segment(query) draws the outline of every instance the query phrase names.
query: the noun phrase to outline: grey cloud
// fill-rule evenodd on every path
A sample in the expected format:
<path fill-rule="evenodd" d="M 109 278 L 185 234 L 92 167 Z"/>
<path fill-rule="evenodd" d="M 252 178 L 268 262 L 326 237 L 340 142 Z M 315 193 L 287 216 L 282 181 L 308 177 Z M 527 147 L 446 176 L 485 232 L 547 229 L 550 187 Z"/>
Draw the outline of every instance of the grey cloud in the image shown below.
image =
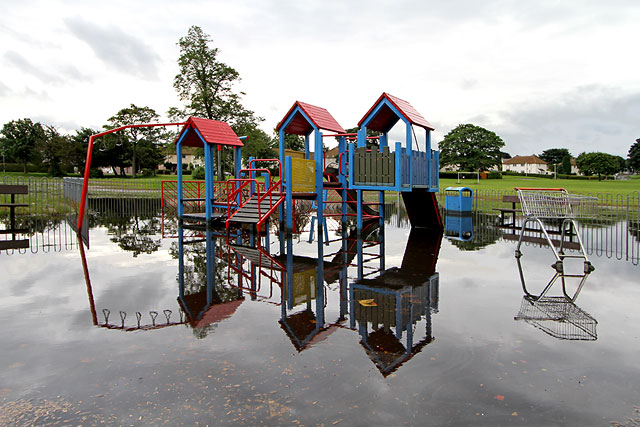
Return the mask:
<path fill-rule="evenodd" d="M 60 85 L 69 81 L 90 81 L 91 77 L 79 71 L 75 66 L 67 65 L 60 67 L 48 67 L 49 70 L 54 70 L 54 72 L 44 70 L 42 66 L 35 65 L 19 53 L 14 51 L 6 51 L 3 58 L 24 73 L 32 75 L 48 85 Z"/>
<path fill-rule="evenodd" d="M 97 56 L 109 66 L 122 72 L 145 78 L 157 79 L 158 73 L 157 69 L 160 58 L 151 47 L 134 37 L 113 26 L 107 27 L 88 22 L 79 17 L 65 19 L 65 23 L 74 36 L 88 44 Z"/>
<path fill-rule="evenodd" d="M 20 54 L 14 51 L 7 51 L 4 55 L 4 59 L 23 72 L 34 76 L 43 82 L 49 84 L 59 84 L 63 82 L 62 78 L 56 75 L 46 72 L 40 67 L 33 64 Z"/>
<path fill-rule="evenodd" d="M 636 138 L 640 137 L 640 92 L 625 93 L 620 90 L 597 85 L 578 88 L 556 100 L 544 100 L 538 103 L 514 108 L 501 114 L 501 122 L 509 124 L 504 126 L 497 125 L 494 130 L 501 135 L 507 144 L 507 150 L 512 154 L 524 154 L 539 153 L 545 149 L 559 147 L 567 147 L 575 156 L 581 152 L 600 151 L 625 157 L 629 148 Z"/>
<path fill-rule="evenodd" d="M 12 90 L 6 85 L 0 81 L 0 97 L 2 97 L 9 96 L 12 92 Z"/>

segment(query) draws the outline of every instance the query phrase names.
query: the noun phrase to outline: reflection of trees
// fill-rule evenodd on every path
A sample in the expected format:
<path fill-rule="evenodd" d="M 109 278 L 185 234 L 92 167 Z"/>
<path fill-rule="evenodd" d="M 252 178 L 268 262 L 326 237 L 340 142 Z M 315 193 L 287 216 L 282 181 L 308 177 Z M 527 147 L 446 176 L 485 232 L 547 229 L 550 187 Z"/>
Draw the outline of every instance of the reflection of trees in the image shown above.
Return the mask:
<path fill-rule="evenodd" d="M 15 218 L 14 229 L 28 230 L 22 234 L 31 236 L 37 233 L 42 233 L 54 230 L 60 225 L 64 218 L 62 214 L 43 215 L 39 214 L 37 215 L 16 215 Z M 4 225 L 5 229 L 10 229 L 11 227 L 9 214 L 0 218 L 0 222 Z"/>
<path fill-rule="evenodd" d="M 187 243 L 183 246 L 184 260 L 184 291 L 186 295 L 193 294 L 206 291 L 207 276 L 206 253 L 206 242 L 202 241 Z M 222 239 L 212 239 L 209 244 L 214 244 L 215 276 L 215 287 L 214 292 L 215 298 L 223 302 L 230 301 L 237 299 L 237 289 L 225 285 L 230 279 L 227 274 L 227 254 L 230 249 Z M 171 246 L 169 250 L 171 256 L 176 259 L 178 258 L 178 242 L 172 242 Z M 179 282 L 179 276 L 175 279 Z"/>
<path fill-rule="evenodd" d="M 126 251 L 132 252 L 135 258 L 142 253 L 150 254 L 158 250 L 161 245 L 161 239 L 159 235 L 161 230 L 160 203 L 149 199 L 90 199 L 90 209 L 96 212 L 90 219 L 90 227 L 105 226 L 111 236 L 110 240 Z"/>
<path fill-rule="evenodd" d="M 498 226 L 499 218 L 495 215 L 477 211 L 472 212 L 473 222 L 473 239 L 466 241 L 451 240 L 451 243 L 459 249 L 465 251 L 474 251 L 495 244 L 502 236 L 502 229 Z M 442 215 L 444 215 L 444 211 L 442 211 Z"/>
<path fill-rule="evenodd" d="M 640 220 L 629 220 L 628 223 L 628 228 L 629 232 L 634 238 L 637 242 L 640 242 Z"/>

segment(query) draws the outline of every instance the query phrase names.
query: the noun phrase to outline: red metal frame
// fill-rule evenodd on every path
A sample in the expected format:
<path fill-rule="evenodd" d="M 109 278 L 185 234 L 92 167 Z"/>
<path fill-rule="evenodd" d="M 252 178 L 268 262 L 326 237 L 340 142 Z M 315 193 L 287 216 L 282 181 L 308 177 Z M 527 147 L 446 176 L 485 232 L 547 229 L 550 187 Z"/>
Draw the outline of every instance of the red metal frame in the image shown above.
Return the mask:
<path fill-rule="evenodd" d="M 186 122 L 174 122 L 176 123 L 140 124 L 127 125 L 101 132 L 90 136 L 87 151 L 82 193 L 78 215 L 77 229 L 79 234 L 81 232 L 86 206 L 86 200 L 88 192 L 88 188 L 89 174 L 91 166 L 92 153 L 93 149 L 93 143 L 96 138 L 103 136 L 126 129 L 132 128 L 168 126 L 182 126 L 186 124 Z"/>

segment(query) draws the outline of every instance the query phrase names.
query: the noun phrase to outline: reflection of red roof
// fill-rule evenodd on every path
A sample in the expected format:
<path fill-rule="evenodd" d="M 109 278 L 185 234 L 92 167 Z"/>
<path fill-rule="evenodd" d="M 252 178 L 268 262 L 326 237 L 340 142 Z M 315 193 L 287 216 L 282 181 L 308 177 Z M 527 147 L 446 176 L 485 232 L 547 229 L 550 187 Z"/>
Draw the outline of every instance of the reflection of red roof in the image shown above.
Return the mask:
<path fill-rule="evenodd" d="M 232 301 L 212 305 L 198 321 L 192 325 L 195 329 L 219 322 L 232 316 L 245 299 L 240 299 Z"/>
<path fill-rule="evenodd" d="M 220 121 L 194 117 L 190 117 L 187 121 L 180 133 L 180 135 L 176 140 L 176 142 L 187 129 L 196 129 L 202 137 L 202 140 L 195 131 L 189 131 L 183 140 L 182 145 L 185 146 L 200 147 L 204 146 L 203 140 L 210 144 L 215 144 L 231 146 L 238 146 L 242 148 L 243 144 L 228 123 Z"/>
<path fill-rule="evenodd" d="M 283 124 L 289 117 L 294 110 L 298 107 L 308 116 L 312 123 L 309 123 L 303 115 L 297 112 L 293 118 L 285 129 L 286 133 L 302 135 L 307 135 L 314 127 L 339 133 L 346 133 L 342 127 L 326 109 L 301 102 L 297 100 L 281 121 L 277 125 L 276 130 L 279 130 Z"/>
<path fill-rule="evenodd" d="M 361 126 L 363 122 L 367 119 L 374 109 L 385 99 L 391 104 L 412 124 L 421 127 L 425 129 L 434 130 L 434 128 L 410 103 L 385 92 L 379 98 L 359 122 L 357 126 Z M 375 116 L 368 124 L 367 128 L 375 131 L 386 132 L 397 122 L 399 118 L 395 112 L 385 104 L 378 111 Z"/>

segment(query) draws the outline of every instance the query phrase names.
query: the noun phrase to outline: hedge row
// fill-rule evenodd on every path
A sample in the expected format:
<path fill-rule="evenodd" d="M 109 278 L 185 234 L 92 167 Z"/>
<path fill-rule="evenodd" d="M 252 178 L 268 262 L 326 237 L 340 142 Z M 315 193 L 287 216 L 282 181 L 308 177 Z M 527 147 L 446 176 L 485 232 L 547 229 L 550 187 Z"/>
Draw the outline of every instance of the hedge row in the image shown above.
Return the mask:
<path fill-rule="evenodd" d="M 2 171 L 11 172 L 24 172 L 23 164 L 19 163 L 4 163 Z M 48 172 L 47 166 L 43 165 L 39 165 L 27 164 L 27 172 L 40 172 L 44 173 Z"/>

